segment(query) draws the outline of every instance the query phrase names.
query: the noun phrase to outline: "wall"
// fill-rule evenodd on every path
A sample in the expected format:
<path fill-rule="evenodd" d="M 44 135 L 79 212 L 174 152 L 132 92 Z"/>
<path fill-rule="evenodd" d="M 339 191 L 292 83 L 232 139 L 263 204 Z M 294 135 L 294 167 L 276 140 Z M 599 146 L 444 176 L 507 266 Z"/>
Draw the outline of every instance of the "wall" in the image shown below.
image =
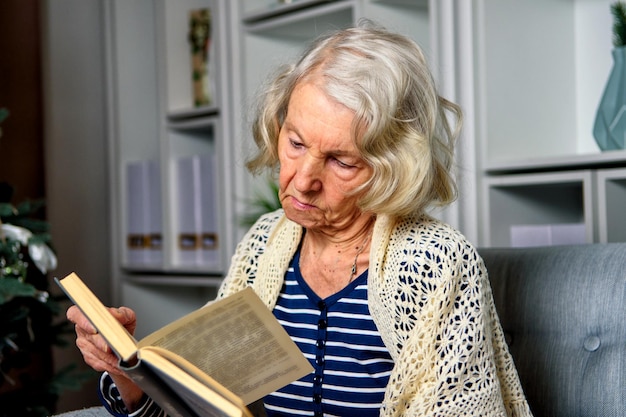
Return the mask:
<path fill-rule="evenodd" d="M 61 277 L 75 270 L 107 304 L 110 299 L 110 270 L 107 166 L 106 81 L 103 34 L 103 2 L 79 0 L 45 0 L 41 3 L 45 128 L 45 171 L 48 214 L 59 262 L 55 275 Z M 63 395 L 59 404 L 58 412 L 98 404 L 95 378 L 79 392 L 68 392 Z M 57 368 L 72 362 L 83 363 L 77 349 L 73 345 L 56 353 Z"/>
<path fill-rule="evenodd" d="M 12 202 L 17 204 L 27 199 L 39 199 L 44 197 L 43 130 L 41 94 L 39 11 L 38 2 L 18 0 L 3 0 L 0 4 L 0 63 L 0 108 L 7 108 L 11 114 L 1 125 L 3 133 L 0 143 L 0 182 L 7 182 L 14 190 Z"/>

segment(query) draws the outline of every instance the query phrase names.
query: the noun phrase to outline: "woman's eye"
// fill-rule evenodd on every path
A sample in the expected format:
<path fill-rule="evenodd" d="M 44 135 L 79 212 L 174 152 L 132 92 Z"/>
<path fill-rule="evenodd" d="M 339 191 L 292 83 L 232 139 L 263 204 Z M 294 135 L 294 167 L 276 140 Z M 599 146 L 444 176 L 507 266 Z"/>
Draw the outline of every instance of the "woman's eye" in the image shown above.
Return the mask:
<path fill-rule="evenodd" d="M 350 164 L 349 164 L 342 161 L 336 158 L 334 158 L 334 159 L 339 166 L 343 168 L 352 168 L 355 166 Z"/>
<path fill-rule="evenodd" d="M 298 149 L 302 147 L 303 146 L 302 143 L 299 142 L 294 140 L 290 140 L 290 143 L 292 147 Z"/>

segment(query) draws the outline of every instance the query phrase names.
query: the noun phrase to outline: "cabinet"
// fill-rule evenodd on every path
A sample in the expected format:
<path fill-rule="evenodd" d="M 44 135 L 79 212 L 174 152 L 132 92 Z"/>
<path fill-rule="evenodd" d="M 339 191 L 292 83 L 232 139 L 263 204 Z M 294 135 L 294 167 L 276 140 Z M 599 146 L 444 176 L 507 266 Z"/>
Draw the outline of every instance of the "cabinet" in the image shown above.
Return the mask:
<path fill-rule="evenodd" d="M 523 246 L 543 244 L 552 244 L 551 229 L 558 225 L 566 225 L 572 228 L 579 227 L 583 229 L 583 236 L 578 235 L 577 238 L 580 243 L 593 241 L 593 232 L 594 210 L 592 198 L 593 180 L 593 172 L 588 170 L 546 173 L 516 174 L 488 177 L 485 181 L 486 185 L 485 224 L 489 225 L 487 233 L 487 246 Z"/>
<path fill-rule="evenodd" d="M 115 105 L 112 109 L 115 131 L 112 137 L 113 172 L 111 183 L 122 187 L 112 186 L 114 222 L 113 243 L 116 252 L 118 303 L 132 304 L 143 319 L 141 332 L 148 332 L 209 299 L 224 273 L 235 246 L 243 231 L 237 224 L 238 217 L 246 212 L 246 199 L 265 188 L 265 180 L 250 177 L 243 166 L 251 145 L 248 110 L 252 107 L 258 88 L 275 68 L 294 57 L 315 37 L 328 30 L 350 25 L 362 17 L 371 17 L 391 28 L 409 34 L 422 45 L 428 55 L 434 55 L 432 1 L 375 1 L 371 0 L 317 1 L 305 0 L 279 5 L 274 1 L 228 0 L 143 0 L 128 3 L 120 0 L 109 6 L 110 44 L 109 52 L 113 75 L 111 82 Z M 205 154 L 217 155 L 218 187 L 223 198 L 217 208 L 221 240 L 219 261 L 212 265 L 189 265 L 177 239 L 180 233 L 180 208 L 177 204 L 184 182 L 180 181 L 179 160 Z M 124 188 L 128 182 L 128 164 L 144 160 L 157 161 L 160 171 L 161 230 L 161 257 L 144 264 L 133 262 L 124 248 L 128 234 L 129 214 L 128 201 L 136 195 Z M 215 102 L 210 106 L 195 108 L 191 106 L 190 87 L 189 48 L 184 37 L 187 26 L 187 12 L 198 7 L 211 7 L 214 17 L 214 50 L 217 64 Z M 155 314 L 155 305 L 163 307 Z"/>
<path fill-rule="evenodd" d="M 612 20 L 610 13 L 611 0 L 529 0 L 516 2 L 509 0 L 474 0 L 472 9 L 475 45 L 475 63 L 477 108 L 476 115 L 481 138 L 480 147 L 485 169 L 516 163 L 531 162 L 535 159 L 598 153 L 592 134 L 592 130 L 596 109 L 611 68 Z"/>
<path fill-rule="evenodd" d="M 476 158 L 479 162 L 480 232 L 479 244 L 486 246 L 511 246 L 512 229 L 520 225 L 539 226 L 539 230 L 566 225 L 579 226 L 584 229 L 585 242 L 624 241 L 626 224 L 623 219 L 624 203 L 624 187 L 622 167 L 626 167 L 626 151 L 600 152 L 591 133 L 596 111 L 612 65 L 612 17 L 610 13 L 611 0 L 586 1 L 582 0 L 529 0 L 521 2 L 494 0 L 475 0 L 460 18 L 472 26 L 473 42 L 469 45 L 472 62 L 458 67 L 462 79 L 474 79 L 474 99 L 470 106 L 476 146 Z"/>
<path fill-rule="evenodd" d="M 586 241 L 617 241 L 626 239 L 622 213 L 626 197 L 626 152 L 600 153 L 591 134 L 595 111 L 611 67 L 611 0 L 376 0 L 301 0 L 283 4 L 273 0 L 139 0 L 132 2 L 117 0 L 106 3 L 110 97 L 110 128 L 112 240 L 118 304 L 139 298 L 147 316 L 154 315 L 154 304 L 166 307 L 144 331 L 150 331 L 168 317 L 200 305 L 211 297 L 225 272 L 236 243 L 244 232 L 237 221 L 246 211 L 246 199 L 266 189 L 265 179 L 252 178 L 243 167 L 253 144 L 250 135 L 251 113 L 258 90 L 272 71 L 295 57 L 314 38 L 326 31 L 351 25 L 366 17 L 415 39 L 425 51 L 442 95 L 462 105 L 466 118 L 457 154 L 460 200 L 441 216 L 468 236 L 478 246 L 510 246 L 512 226 L 578 225 Z M 214 202 L 219 249 L 211 260 L 190 256 L 184 245 L 197 246 L 183 228 L 185 207 L 180 205 L 186 188 L 182 175 L 200 165 L 197 156 L 212 156 L 216 174 L 212 185 L 220 199 Z M 158 256 L 143 264 L 132 261 L 127 250 L 129 216 L 129 165 L 149 161 L 157 165 L 160 208 L 159 227 L 154 241 Z M 186 37 L 189 10 L 210 7 L 213 18 L 211 54 L 214 78 L 214 100 L 209 106 L 193 107 L 190 52 Z"/>
<path fill-rule="evenodd" d="M 624 214 L 626 210 L 626 168 L 618 168 L 599 171 L 597 176 L 598 204 L 598 240 L 603 243 L 610 242 L 622 242 L 626 241 L 626 220 Z"/>
<path fill-rule="evenodd" d="M 228 1 L 222 0 L 140 0 L 131 2 L 121 1 L 107 2 L 105 8 L 107 61 L 109 65 L 110 129 L 109 138 L 111 198 L 114 302 L 133 306 L 142 319 L 139 333 L 146 333 L 203 304 L 212 297 L 224 274 L 234 246 L 236 223 L 232 208 L 233 199 L 227 197 L 232 187 L 230 102 L 229 93 Z M 199 106 L 194 102 L 191 47 L 188 40 L 190 11 L 207 8 L 211 15 L 208 69 L 211 101 Z M 211 209 L 203 213 L 197 209 L 208 205 Z"/>
<path fill-rule="evenodd" d="M 622 152 L 607 152 L 593 155 L 586 155 L 558 158 L 502 169 L 488 171 L 483 182 L 483 223 L 484 246 L 533 246 L 537 244 L 568 244 L 602 242 L 626 242 L 626 219 L 623 212 L 626 207 L 626 167 L 626 154 Z M 577 233 L 568 240 L 547 241 L 541 237 L 555 227 L 584 230 L 584 237 Z M 512 235 L 514 228 L 527 227 L 528 233 L 538 235 L 535 241 L 529 234 L 527 241 L 515 241 Z"/>

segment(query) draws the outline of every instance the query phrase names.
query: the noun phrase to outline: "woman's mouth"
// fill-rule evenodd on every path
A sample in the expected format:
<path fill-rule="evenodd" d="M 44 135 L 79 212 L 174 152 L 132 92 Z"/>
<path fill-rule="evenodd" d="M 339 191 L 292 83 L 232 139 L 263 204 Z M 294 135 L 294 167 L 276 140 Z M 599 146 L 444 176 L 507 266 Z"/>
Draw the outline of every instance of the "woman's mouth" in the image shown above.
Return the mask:
<path fill-rule="evenodd" d="M 294 208 L 301 210 L 308 210 L 313 209 L 316 207 L 314 205 L 308 204 L 299 200 L 296 198 L 292 196 L 291 199 L 292 204 Z"/>

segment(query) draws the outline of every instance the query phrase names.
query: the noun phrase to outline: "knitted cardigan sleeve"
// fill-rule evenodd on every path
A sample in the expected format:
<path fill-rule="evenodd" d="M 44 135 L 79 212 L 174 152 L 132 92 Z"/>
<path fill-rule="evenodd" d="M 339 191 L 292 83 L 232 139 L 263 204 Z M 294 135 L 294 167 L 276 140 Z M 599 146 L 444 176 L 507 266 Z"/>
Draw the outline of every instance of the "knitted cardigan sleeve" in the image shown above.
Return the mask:
<path fill-rule="evenodd" d="M 482 259 L 462 235 L 447 225 L 426 217 L 416 219 L 407 219 L 397 223 L 387 218 L 378 218 L 370 255 L 369 302 L 371 313 L 396 364 L 390 378 L 380 416 L 531 416 L 511 357 L 507 348 L 495 309 L 486 271 Z"/>
<path fill-rule="evenodd" d="M 302 233 L 302 228 L 285 217 L 282 209 L 263 215 L 251 228 L 238 245 L 231 261 L 231 265 L 228 273 L 218 292 L 218 298 L 222 298 L 245 288 L 250 285 L 268 308 L 272 309 L 277 301 L 288 265 L 298 247 Z"/>

